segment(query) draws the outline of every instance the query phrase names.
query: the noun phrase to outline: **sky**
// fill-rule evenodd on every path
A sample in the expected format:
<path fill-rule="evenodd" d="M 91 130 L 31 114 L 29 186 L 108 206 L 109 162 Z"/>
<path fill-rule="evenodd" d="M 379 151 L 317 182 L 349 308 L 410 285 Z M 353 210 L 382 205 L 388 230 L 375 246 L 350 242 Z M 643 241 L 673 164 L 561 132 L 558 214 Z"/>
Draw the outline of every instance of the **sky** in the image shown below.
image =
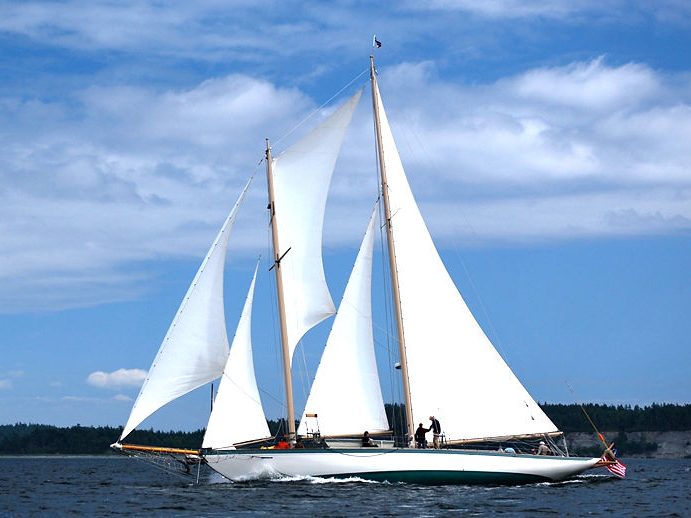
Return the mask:
<path fill-rule="evenodd" d="M 691 403 L 691 274 L 691 6 L 687 1 L 423 0 L 388 3 L 357 1 L 112 2 L 95 0 L 0 2 L 0 424 L 26 422 L 65 425 L 119 425 L 125 422 L 145 374 L 199 264 L 250 174 L 258 173 L 233 233 L 227 267 L 226 311 L 231 338 L 257 256 L 268 252 L 262 155 L 268 137 L 277 153 L 365 82 L 373 33 L 383 43 L 376 53 L 381 92 L 411 186 L 446 265 L 484 330 L 536 400 L 565 403 L 583 401 L 617 404 Z M 369 96 L 365 90 L 334 175 L 325 222 L 325 268 L 334 300 L 339 300 L 376 195 L 376 170 Z M 267 415 L 277 417 L 283 412 L 270 277 L 265 264 L 258 285 L 254 332 L 256 373 Z M 204 388 L 143 423 L 161 429 L 194 429 L 205 425 L 210 393 Z M 295 374 L 297 405 L 303 404 L 329 323 L 314 330 L 298 350 L 301 366 Z M 380 370 L 391 365 L 383 336 L 377 337 Z M 384 399 L 396 400 L 397 390 L 384 381 Z"/>

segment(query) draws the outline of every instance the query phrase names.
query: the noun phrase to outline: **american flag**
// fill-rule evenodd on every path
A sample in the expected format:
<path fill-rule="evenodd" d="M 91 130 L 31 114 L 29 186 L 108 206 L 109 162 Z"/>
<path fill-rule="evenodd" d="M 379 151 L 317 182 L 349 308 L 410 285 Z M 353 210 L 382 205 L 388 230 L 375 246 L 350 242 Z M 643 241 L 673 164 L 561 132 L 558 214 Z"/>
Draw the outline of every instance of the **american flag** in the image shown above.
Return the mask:
<path fill-rule="evenodd" d="M 606 469 L 616 476 L 620 478 L 625 478 L 626 472 L 626 465 L 615 459 L 614 464 L 607 464 Z M 609 460 L 604 458 L 603 456 L 603 460 Z"/>

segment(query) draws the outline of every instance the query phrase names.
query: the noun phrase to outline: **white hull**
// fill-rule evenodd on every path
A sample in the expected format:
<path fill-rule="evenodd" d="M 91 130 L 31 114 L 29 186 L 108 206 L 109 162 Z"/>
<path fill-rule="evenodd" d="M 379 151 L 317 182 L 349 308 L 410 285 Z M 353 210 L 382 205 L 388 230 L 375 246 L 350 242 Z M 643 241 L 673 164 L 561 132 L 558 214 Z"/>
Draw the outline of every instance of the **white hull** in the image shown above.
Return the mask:
<path fill-rule="evenodd" d="M 378 449 L 330 449 L 326 450 L 229 450 L 208 452 L 204 456 L 210 467 L 230 480 L 237 481 L 282 477 L 304 476 L 345 478 L 352 477 L 374 480 L 399 481 L 416 483 L 505 484 L 563 480 L 595 467 L 599 458 L 572 458 L 454 450 Z"/>

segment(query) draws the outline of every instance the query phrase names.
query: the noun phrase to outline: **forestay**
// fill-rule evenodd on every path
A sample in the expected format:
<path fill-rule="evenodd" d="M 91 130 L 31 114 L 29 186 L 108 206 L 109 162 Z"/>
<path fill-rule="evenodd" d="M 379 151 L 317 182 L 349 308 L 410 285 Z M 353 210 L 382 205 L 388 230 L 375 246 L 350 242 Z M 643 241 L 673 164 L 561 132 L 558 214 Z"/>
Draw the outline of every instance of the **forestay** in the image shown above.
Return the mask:
<path fill-rule="evenodd" d="M 202 445 L 205 448 L 233 448 L 235 444 L 269 437 L 270 433 L 263 410 L 257 386 L 254 368 L 251 341 L 251 317 L 257 268 L 254 274 L 222 377 Z"/>
<path fill-rule="evenodd" d="M 120 439 L 126 437 L 138 424 L 167 403 L 219 377 L 222 373 L 228 354 L 228 343 L 224 313 L 223 284 L 224 268 L 229 237 L 239 208 L 250 185 L 251 178 L 243 190 L 208 252 L 188 290 L 149 370 Z"/>
<path fill-rule="evenodd" d="M 371 279 L 374 232 L 377 213 L 376 208 L 372 215 L 324 350 L 305 408 L 298 431 L 303 436 L 309 431 L 305 415 L 317 413 L 319 430 L 325 436 L 361 435 L 367 429 L 370 433 L 388 431 L 388 423 L 384 408 L 375 356 L 372 329 L 371 294 Z"/>
<path fill-rule="evenodd" d="M 388 189 L 392 218 L 391 222 L 397 263 L 403 324 L 414 422 L 428 423 L 428 416 L 433 414 L 439 419 L 448 440 L 457 440 L 544 433 L 558 430 L 530 396 L 492 345 L 472 315 L 441 260 L 414 199 L 404 172 L 379 94 L 376 90 L 383 142 L 383 152 L 388 180 Z"/>
<path fill-rule="evenodd" d="M 317 324 L 335 313 L 335 308 L 325 280 L 322 258 L 322 231 L 326 200 L 333 170 L 344 136 L 362 92 L 361 89 L 345 104 L 304 138 L 274 159 L 273 169 L 274 187 L 274 208 L 279 237 L 280 249 L 275 252 L 282 259 L 280 263 L 285 300 L 285 315 L 290 355 L 292 360 L 293 351 L 304 333 Z"/>

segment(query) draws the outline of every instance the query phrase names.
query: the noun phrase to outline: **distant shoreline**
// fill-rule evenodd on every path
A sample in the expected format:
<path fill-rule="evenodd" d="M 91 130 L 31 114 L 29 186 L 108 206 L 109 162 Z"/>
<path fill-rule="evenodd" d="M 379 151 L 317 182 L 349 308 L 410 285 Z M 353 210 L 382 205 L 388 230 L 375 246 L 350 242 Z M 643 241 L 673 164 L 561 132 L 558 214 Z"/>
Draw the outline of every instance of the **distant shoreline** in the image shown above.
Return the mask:
<path fill-rule="evenodd" d="M 602 432 L 608 441 L 614 441 L 621 457 L 626 458 L 649 458 L 686 459 L 691 458 L 691 430 L 683 431 L 668 431 Z M 588 451 L 594 453 L 603 448 L 592 447 L 595 438 L 593 433 L 577 432 L 565 433 L 569 448 L 581 452 Z M 624 444 L 616 441 L 625 436 Z"/>
<path fill-rule="evenodd" d="M 619 449 L 619 456 L 624 459 L 629 458 L 674 459 L 691 459 L 691 430 L 662 432 L 656 431 L 646 431 L 625 433 L 630 451 Z M 56 452 L 52 453 L 40 452 L 31 453 L 7 452 L 0 451 L 0 458 L 6 459 L 39 458 L 105 458 L 126 459 L 112 450 L 107 450 L 100 453 L 87 452 L 79 453 L 75 452 L 71 453 Z M 579 432 L 565 433 L 569 451 L 574 455 L 590 455 L 597 456 L 601 454 L 602 448 L 593 433 Z M 603 435 L 611 441 L 621 436 L 620 432 L 602 431 Z M 646 451 L 637 451 L 632 445 L 645 450 Z M 153 432 L 165 435 L 169 432 Z M 190 447 L 198 448 L 198 444 Z M 8 425 L 0 425 L 1 428 Z"/>
<path fill-rule="evenodd" d="M 691 458 L 691 405 L 655 404 L 645 407 L 622 405 L 617 406 L 594 404 L 556 404 L 542 403 L 541 407 L 557 427 L 565 433 L 569 452 L 580 455 L 597 456 L 601 455 L 603 448 L 585 414 L 584 409 L 603 433 L 608 442 L 614 442 L 621 457 L 679 458 Z M 107 455 L 111 452 L 110 447 L 122 434 L 122 427 L 104 426 L 83 426 L 59 427 L 50 425 L 17 423 L 0 426 L 0 455 Z M 189 432 L 177 431 L 157 431 L 149 430 L 134 430 L 127 438 L 129 443 L 187 449 L 197 449 L 202 444 L 204 429 Z M 404 436 L 402 429 L 404 410 L 401 404 L 386 404 L 386 412 L 394 436 Z M 284 420 L 268 420 L 270 432 L 275 437 L 286 429 Z"/>

